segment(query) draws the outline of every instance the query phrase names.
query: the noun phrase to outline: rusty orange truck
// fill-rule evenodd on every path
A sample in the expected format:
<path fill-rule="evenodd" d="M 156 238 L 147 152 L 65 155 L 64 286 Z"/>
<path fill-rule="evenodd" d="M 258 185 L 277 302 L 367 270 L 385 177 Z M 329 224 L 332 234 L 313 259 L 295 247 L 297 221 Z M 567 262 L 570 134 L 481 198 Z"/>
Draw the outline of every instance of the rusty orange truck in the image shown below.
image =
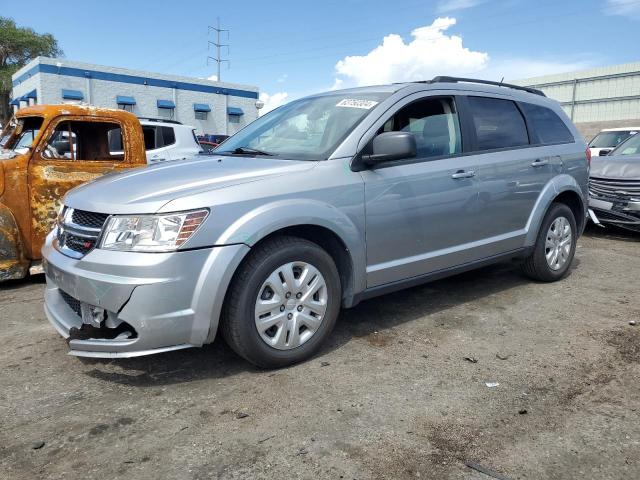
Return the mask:
<path fill-rule="evenodd" d="M 29 271 L 35 273 L 41 270 L 41 248 L 48 233 L 53 227 L 62 197 L 70 189 L 104 174 L 147 164 L 143 133 L 137 116 L 123 110 L 106 109 L 77 105 L 39 105 L 21 108 L 0 134 L 0 281 L 23 278 Z"/>

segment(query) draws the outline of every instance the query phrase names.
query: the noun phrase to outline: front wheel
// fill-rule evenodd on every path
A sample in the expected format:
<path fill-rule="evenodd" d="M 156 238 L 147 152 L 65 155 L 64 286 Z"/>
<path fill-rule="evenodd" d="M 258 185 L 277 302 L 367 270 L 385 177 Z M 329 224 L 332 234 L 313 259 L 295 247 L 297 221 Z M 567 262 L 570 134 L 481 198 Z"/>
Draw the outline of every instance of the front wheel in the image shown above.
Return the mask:
<path fill-rule="evenodd" d="M 523 272 L 532 279 L 545 282 L 552 282 L 562 279 L 567 275 L 575 253 L 577 238 L 577 230 L 575 218 L 571 209 L 566 204 L 554 203 L 546 214 L 537 237 L 533 253 L 523 262 L 522 267 Z"/>
<path fill-rule="evenodd" d="M 265 368 L 282 367 L 305 360 L 316 352 L 332 330 L 338 315 L 341 301 L 341 286 L 338 272 L 332 257 L 316 244 L 307 240 L 295 237 L 277 237 L 257 246 L 240 268 L 233 280 L 223 313 L 222 330 L 225 339 L 234 351 L 255 365 Z"/>

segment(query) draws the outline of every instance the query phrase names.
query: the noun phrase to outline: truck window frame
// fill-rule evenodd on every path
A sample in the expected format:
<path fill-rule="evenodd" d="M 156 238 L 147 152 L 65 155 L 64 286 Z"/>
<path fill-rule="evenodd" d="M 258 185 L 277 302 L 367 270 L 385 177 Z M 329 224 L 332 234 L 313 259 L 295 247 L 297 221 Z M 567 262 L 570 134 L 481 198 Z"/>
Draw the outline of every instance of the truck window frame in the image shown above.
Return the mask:
<path fill-rule="evenodd" d="M 111 117 L 99 116 L 91 117 L 75 115 L 59 115 L 52 118 L 44 131 L 41 131 L 41 136 L 35 149 L 36 155 L 33 155 L 31 161 L 35 161 L 41 163 L 52 163 L 69 165 L 72 164 L 131 164 L 131 160 L 125 146 L 128 145 L 128 134 L 121 119 Z M 123 156 L 120 160 L 115 158 L 90 160 L 86 159 L 66 159 L 48 158 L 43 155 L 46 145 L 50 140 L 60 124 L 73 121 L 85 123 L 108 123 L 112 124 L 121 130 L 123 146 Z"/>

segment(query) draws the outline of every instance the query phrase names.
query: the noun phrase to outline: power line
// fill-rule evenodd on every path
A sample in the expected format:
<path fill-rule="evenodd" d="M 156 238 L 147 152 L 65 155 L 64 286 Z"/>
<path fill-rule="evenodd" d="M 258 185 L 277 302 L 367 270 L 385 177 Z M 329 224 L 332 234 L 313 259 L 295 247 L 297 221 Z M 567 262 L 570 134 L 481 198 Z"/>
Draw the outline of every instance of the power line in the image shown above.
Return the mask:
<path fill-rule="evenodd" d="M 226 63 L 230 68 L 230 63 L 229 59 L 223 59 L 221 55 L 221 48 L 226 46 L 227 50 L 227 55 L 229 55 L 229 44 L 221 44 L 221 33 L 226 31 L 227 37 L 227 41 L 229 41 L 229 29 L 222 29 L 220 26 L 220 20 L 218 16 L 217 21 L 217 27 L 208 26 L 208 32 L 212 31 L 212 30 L 216 32 L 216 42 L 208 41 L 208 50 L 211 45 L 214 45 L 216 48 L 216 57 L 207 56 L 207 64 L 209 64 L 209 60 L 215 61 L 217 65 L 217 80 L 221 82 L 221 64 Z"/>

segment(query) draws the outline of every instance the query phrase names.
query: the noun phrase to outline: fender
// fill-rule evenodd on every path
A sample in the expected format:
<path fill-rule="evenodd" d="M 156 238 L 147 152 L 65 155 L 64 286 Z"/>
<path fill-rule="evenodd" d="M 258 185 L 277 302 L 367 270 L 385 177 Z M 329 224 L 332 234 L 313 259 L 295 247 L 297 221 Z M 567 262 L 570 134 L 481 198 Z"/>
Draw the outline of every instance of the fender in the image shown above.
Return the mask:
<path fill-rule="evenodd" d="M 29 261 L 25 258 L 22 239 L 15 219 L 10 209 L 5 205 L 0 203 L 0 281 L 24 278 L 27 274 L 29 265 Z"/>
<path fill-rule="evenodd" d="M 584 215 L 586 215 L 586 203 L 584 200 L 584 192 L 573 176 L 566 174 L 562 174 L 553 178 L 546 184 L 538 198 L 525 227 L 526 232 L 525 242 L 525 246 L 529 247 L 534 245 L 541 225 L 544 217 L 550 206 L 558 195 L 567 191 L 573 191 L 578 195 L 584 211 Z"/>
<path fill-rule="evenodd" d="M 196 291 L 200 292 L 197 296 L 202 298 L 202 304 L 197 299 L 195 311 L 206 312 L 209 330 L 205 343 L 210 343 L 215 337 L 224 297 L 235 272 L 252 247 L 269 235 L 284 228 L 302 225 L 312 225 L 326 228 L 336 234 L 345 245 L 351 258 L 353 272 L 351 289 L 352 295 L 365 289 L 366 279 L 364 274 L 366 261 L 364 239 L 354 222 L 342 211 L 321 201 L 306 199 L 291 199 L 278 201 L 266 204 L 247 212 L 226 228 L 215 242 L 217 253 L 212 254 L 201 274 Z M 217 305 L 214 309 L 208 308 L 200 309 L 206 305 Z M 202 323 L 204 319 L 199 319 L 198 324 Z M 347 304 L 352 300 L 346 299 Z"/>

